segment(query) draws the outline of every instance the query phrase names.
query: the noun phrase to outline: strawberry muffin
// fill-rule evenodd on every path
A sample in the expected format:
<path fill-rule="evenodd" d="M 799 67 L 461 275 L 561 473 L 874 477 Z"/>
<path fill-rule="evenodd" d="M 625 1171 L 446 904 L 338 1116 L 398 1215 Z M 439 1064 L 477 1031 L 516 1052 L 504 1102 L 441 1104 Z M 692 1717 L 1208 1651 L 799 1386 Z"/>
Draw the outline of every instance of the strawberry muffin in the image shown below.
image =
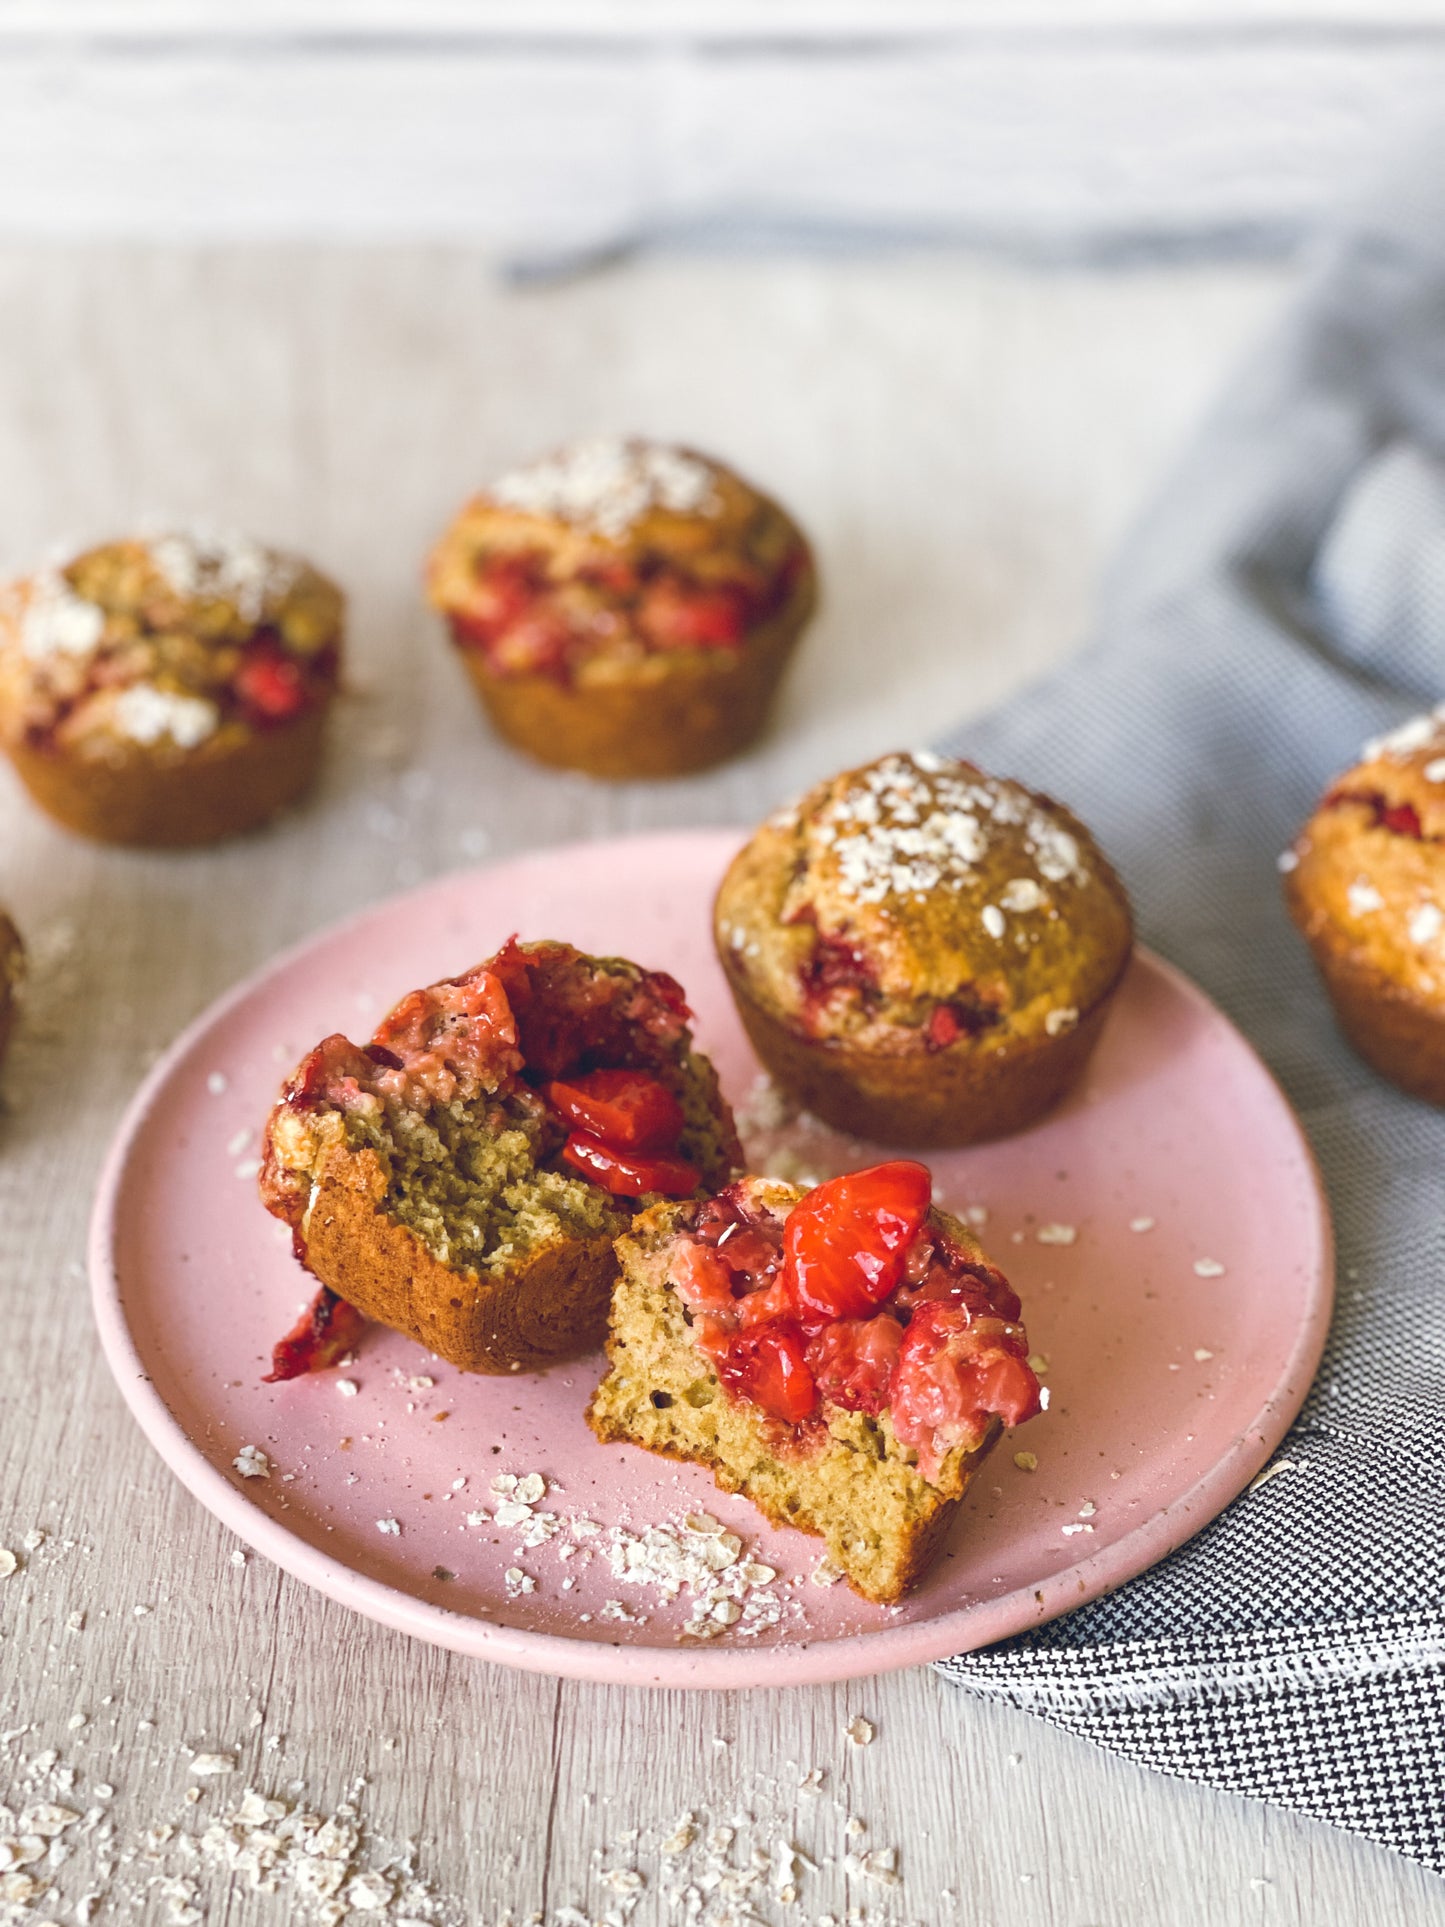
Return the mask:
<path fill-rule="evenodd" d="M 603 1441 L 625 1441 L 709 1467 L 721 1488 L 743 1493 L 772 1520 L 822 1536 L 829 1556 L 863 1597 L 883 1603 L 896 1602 L 925 1570 L 981 1462 L 1002 1430 L 1034 1416 L 1042 1403 L 1015 1294 L 965 1227 L 931 1204 L 931 1180 L 924 1166 L 899 1160 L 830 1180 L 807 1192 L 777 1180 L 745 1176 L 712 1199 L 654 1206 L 618 1241 L 622 1270 L 613 1299 L 608 1374 L 592 1400 L 588 1420 Z"/>
<path fill-rule="evenodd" d="M 14 583 L 0 597 L 0 740 L 32 798 L 65 827 L 101 841 L 158 847 L 207 843 L 254 828 L 294 801 L 311 782 L 318 762 L 325 714 L 337 682 L 344 610 L 340 590 L 304 562 L 243 539 L 176 534 L 112 542 Z"/>
<path fill-rule="evenodd" d="M 815 575 L 808 543 L 785 511 L 721 464 L 688 451 L 643 440 L 586 440 L 501 478 L 462 510 L 431 555 L 428 587 L 495 726 L 511 743 L 546 763 L 609 778 L 667 777 L 706 767 L 742 750 L 757 735 L 786 663 L 815 603 Z"/>
<path fill-rule="evenodd" d="M 715 906 L 715 944 L 748 1034 L 775 1081 L 799 1104 L 839 1129 L 885 1144 L 958 1146 L 1019 1130 L 1046 1112 L 1080 1077 L 1131 955 L 1131 914 L 1123 886 L 1082 823 L 1052 800 L 964 763 L 918 752 L 892 755 L 824 782 L 754 833 L 725 874 Z"/>
<path fill-rule="evenodd" d="M 0 1061 L 4 1058 L 13 1031 L 25 966 L 24 949 L 16 927 L 4 911 L 0 909 Z"/>
<path fill-rule="evenodd" d="M 1366 1062 L 1402 1089 L 1436 1104 L 1445 1104 L 1445 710 L 1445 706 L 1366 746 L 1362 761 L 1336 781 L 1281 862 L 1289 913 L 1309 944 L 1345 1037 Z"/>
<path fill-rule="evenodd" d="M 625 961 L 585 956 L 567 944 L 512 942 L 462 976 L 410 993 L 388 1014 L 365 1047 L 332 1035 L 310 1052 L 287 1083 L 267 1125 L 259 1190 L 266 1208 L 292 1226 L 295 1255 L 322 1287 L 299 1324 L 277 1347 L 271 1377 L 284 1379 L 337 1360 L 368 1317 L 403 1331 L 460 1369 L 492 1373 L 530 1369 L 593 1349 L 602 1339 L 616 1263 L 612 1242 L 647 1203 L 699 1194 L 726 1182 L 742 1161 L 731 1118 L 709 1061 L 693 1049 L 684 995 L 672 978 Z"/>

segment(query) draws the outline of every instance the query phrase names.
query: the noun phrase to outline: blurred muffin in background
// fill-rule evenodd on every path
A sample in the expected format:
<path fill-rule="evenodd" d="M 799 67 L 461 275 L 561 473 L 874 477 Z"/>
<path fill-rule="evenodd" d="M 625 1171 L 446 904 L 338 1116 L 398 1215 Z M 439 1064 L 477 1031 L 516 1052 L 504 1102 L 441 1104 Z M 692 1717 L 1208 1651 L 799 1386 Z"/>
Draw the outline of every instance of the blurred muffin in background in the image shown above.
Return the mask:
<path fill-rule="evenodd" d="M 1362 760 L 1335 782 L 1282 860 L 1286 900 L 1293 919 L 1309 944 L 1344 1035 L 1363 1059 L 1398 1087 L 1437 1104 L 1445 1104 L 1445 710 L 1444 706 L 1367 745 Z"/>
<path fill-rule="evenodd" d="M 430 600 L 441 613 L 494 725 L 508 741 L 544 763 L 610 778 L 667 777 L 703 768 L 740 752 L 757 734 L 795 643 L 815 605 L 815 570 L 808 542 L 785 511 L 722 464 L 687 450 L 641 440 L 585 440 L 498 480 L 464 507 L 436 546 L 427 569 Z"/>
<path fill-rule="evenodd" d="M 0 741 L 33 799 L 66 828 L 105 842 L 161 847 L 207 843 L 252 829 L 294 801 L 315 777 L 327 709 L 338 682 L 344 601 L 338 588 L 304 561 L 247 539 L 178 532 L 154 538 L 115 540 L 10 584 L 0 595 Z"/>

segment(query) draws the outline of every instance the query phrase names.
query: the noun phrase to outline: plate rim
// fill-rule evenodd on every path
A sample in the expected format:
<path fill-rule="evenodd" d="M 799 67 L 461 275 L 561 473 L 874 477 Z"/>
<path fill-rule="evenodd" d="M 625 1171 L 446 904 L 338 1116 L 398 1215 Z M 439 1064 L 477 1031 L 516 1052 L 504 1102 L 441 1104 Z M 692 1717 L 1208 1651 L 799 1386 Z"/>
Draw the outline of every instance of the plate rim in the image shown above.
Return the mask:
<path fill-rule="evenodd" d="M 371 1620 L 458 1653 L 549 1676 L 598 1683 L 716 1690 L 840 1682 L 936 1661 L 1032 1630 L 1137 1578 L 1217 1517 L 1267 1462 L 1303 1405 L 1318 1369 L 1330 1327 L 1335 1294 L 1335 1240 L 1329 1200 L 1309 1137 L 1270 1067 L 1232 1019 L 1176 965 L 1137 943 L 1133 958 L 1228 1028 L 1261 1073 L 1293 1134 L 1311 1184 L 1319 1249 L 1310 1303 L 1267 1397 L 1215 1464 L 1188 1488 L 1118 1539 L 1034 1584 L 921 1620 L 837 1637 L 747 1648 L 634 1646 L 509 1627 L 415 1598 L 311 1544 L 255 1504 L 213 1464 L 155 1389 L 127 1320 L 114 1254 L 123 1181 L 136 1140 L 174 1072 L 230 1012 L 310 953 L 459 881 L 555 860 L 576 852 L 716 841 L 720 858 L 748 835 L 736 827 L 705 826 L 557 843 L 438 875 L 332 921 L 276 953 L 197 1013 L 149 1070 L 124 1110 L 106 1152 L 95 1189 L 87 1241 L 92 1310 L 106 1363 L 141 1431 L 182 1485 L 244 1543 L 310 1588 Z"/>

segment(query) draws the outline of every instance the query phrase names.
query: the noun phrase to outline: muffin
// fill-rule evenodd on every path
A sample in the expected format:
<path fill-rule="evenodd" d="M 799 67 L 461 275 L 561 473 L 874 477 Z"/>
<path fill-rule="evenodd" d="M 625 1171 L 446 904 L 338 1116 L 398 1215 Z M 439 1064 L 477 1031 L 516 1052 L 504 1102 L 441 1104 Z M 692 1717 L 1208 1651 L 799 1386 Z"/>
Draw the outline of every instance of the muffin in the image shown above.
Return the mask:
<path fill-rule="evenodd" d="M 589 957 L 562 943 L 512 942 L 464 975 L 412 992 L 393 1008 L 364 1048 L 334 1034 L 309 1053 L 287 1083 L 266 1127 L 259 1189 L 266 1208 L 292 1226 L 294 1254 L 323 1287 L 300 1323 L 277 1347 L 271 1377 L 281 1379 L 334 1360 L 358 1330 L 355 1313 L 399 1329 L 463 1370 L 493 1373 L 531 1369 L 600 1344 L 616 1262 L 612 1243 L 645 1205 L 724 1184 L 742 1161 L 730 1114 L 709 1061 L 693 1049 L 684 994 L 670 977 L 623 960 Z"/>
<path fill-rule="evenodd" d="M 545 763 L 608 778 L 668 777 L 703 768 L 741 751 L 758 733 L 791 651 L 815 603 L 815 576 L 809 545 L 787 513 L 724 466 L 690 451 L 638 440 L 588 440 L 505 476 L 463 508 L 430 557 L 429 589 L 495 726 L 508 741 Z"/>
<path fill-rule="evenodd" d="M 25 968 L 24 949 L 17 929 L 6 913 L 0 909 L 0 1062 L 4 1058 L 14 1027 Z"/>
<path fill-rule="evenodd" d="M 318 763 L 325 714 L 337 683 L 344 601 L 337 587 L 302 561 L 243 539 L 177 534 L 111 542 L 12 584 L 0 596 L 0 740 L 34 800 L 65 827 L 104 842 L 159 847 L 203 844 L 252 829 L 295 800 L 311 782 Z"/>
<path fill-rule="evenodd" d="M 597 1436 L 705 1465 L 723 1489 L 743 1493 L 772 1520 L 822 1536 L 829 1557 L 862 1596 L 885 1604 L 897 1601 L 925 1570 L 974 1475 L 1002 1429 L 1033 1416 L 1042 1404 L 1015 1293 L 960 1222 L 930 1205 L 930 1175 L 920 1164 L 897 1161 L 830 1180 L 806 1193 L 781 1181 L 746 1176 L 712 1200 L 656 1205 L 618 1243 L 622 1269 L 614 1294 L 608 1350 L 610 1368 L 587 1414 Z"/>
<path fill-rule="evenodd" d="M 1365 746 L 1363 760 L 1336 781 L 1283 859 L 1285 896 L 1294 921 L 1309 944 L 1345 1037 L 1364 1060 L 1400 1088 L 1436 1104 L 1445 1104 L 1445 710 L 1444 706 Z"/>
<path fill-rule="evenodd" d="M 759 829 L 731 863 L 714 906 L 716 947 L 749 1037 L 777 1084 L 803 1107 L 838 1128 L 880 1143 L 955 1147 L 1019 1130 L 1045 1113 L 1082 1074 L 1131 955 L 1131 914 L 1123 886 L 1085 828 L 1065 808 L 1017 784 L 926 752 L 892 755 L 824 782 Z"/>

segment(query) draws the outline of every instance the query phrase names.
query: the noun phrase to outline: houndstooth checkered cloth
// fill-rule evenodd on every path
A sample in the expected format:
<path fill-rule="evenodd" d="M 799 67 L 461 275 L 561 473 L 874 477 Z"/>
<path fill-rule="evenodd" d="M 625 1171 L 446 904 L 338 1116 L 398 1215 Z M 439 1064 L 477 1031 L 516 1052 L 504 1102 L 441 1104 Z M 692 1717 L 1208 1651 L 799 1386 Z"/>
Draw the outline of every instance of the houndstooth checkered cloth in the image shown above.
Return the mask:
<path fill-rule="evenodd" d="M 1340 1299 L 1322 1370 L 1280 1457 L 1293 1462 L 1144 1577 L 1050 1627 L 941 1666 L 963 1688 L 1024 1708 L 1139 1762 L 1331 1821 L 1445 1872 L 1445 1118 L 1378 1081 L 1340 1043 L 1307 954 L 1282 912 L 1276 859 L 1333 775 L 1356 759 L 1362 740 L 1445 696 L 1445 167 L 1439 154 L 1334 241 L 1300 303 L 1241 379 L 1128 549 L 1105 598 L 1099 643 L 1057 678 L 948 746 L 1059 794 L 1088 820 L 1128 879 L 1146 940 L 1197 978 L 1261 1049 L 1300 1112 L 1324 1171 L 1339 1237 Z"/>

